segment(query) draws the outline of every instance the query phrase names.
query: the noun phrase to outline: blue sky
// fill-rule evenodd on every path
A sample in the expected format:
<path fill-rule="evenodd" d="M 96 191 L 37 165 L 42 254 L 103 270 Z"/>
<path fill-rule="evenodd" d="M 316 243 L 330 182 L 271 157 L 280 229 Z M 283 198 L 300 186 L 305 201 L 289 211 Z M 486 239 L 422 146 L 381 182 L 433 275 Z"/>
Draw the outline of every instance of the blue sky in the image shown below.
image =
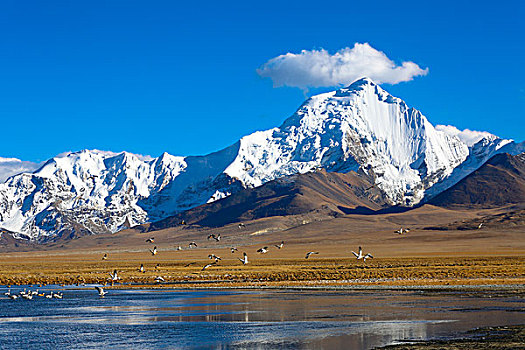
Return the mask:
<path fill-rule="evenodd" d="M 33 2 L 3 1 L 0 5 L 0 106 L 2 133 L 0 156 L 40 162 L 62 152 L 93 148 L 158 156 L 165 151 L 177 155 L 205 154 L 227 146 L 246 134 L 280 125 L 304 101 L 305 91 L 291 87 L 274 88 L 270 79 L 260 77 L 255 70 L 271 59 L 288 52 L 298 53 L 302 50 L 324 49 L 331 53 L 358 43 L 368 43 L 397 63 L 411 61 L 429 70 L 427 75 L 394 85 L 383 84 L 387 90 L 423 112 L 433 124 L 451 124 L 461 128 L 489 131 L 499 136 L 520 141 L 525 140 L 525 5 L 520 1 L 479 2 L 474 6 L 462 1 L 442 1 L 435 5 L 418 2 L 347 1 L 328 3 L 302 1 L 228 2 L 201 2 L 193 4 L 170 1 L 141 2 L 127 1 L 98 1 Z M 308 94 L 330 90 L 324 87 L 309 90 Z"/>

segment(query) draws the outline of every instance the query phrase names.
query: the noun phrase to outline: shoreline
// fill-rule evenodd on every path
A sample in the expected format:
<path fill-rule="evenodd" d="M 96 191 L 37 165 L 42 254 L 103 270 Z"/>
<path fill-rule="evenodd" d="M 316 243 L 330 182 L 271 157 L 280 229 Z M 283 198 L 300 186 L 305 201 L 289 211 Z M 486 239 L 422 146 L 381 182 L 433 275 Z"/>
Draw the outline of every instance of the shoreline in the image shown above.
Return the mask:
<path fill-rule="evenodd" d="M 109 290 L 113 289 L 118 290 L 156 290 L 160 291 L 165 290 L 281 290 L 285 291 L 289 290 L 342 291 L 406 291 L 439 292 L 457 291 L 468 292 L 513 292 L 513 294 L 518 294 L 525 293 L 525 283 L 489 284 L 458 284 L 454 285 L 446 284 L 410 284 L 402 285 L 380 284 L 329 284 L 324 281 L 314 281 L 308 284 L 300 283 L 292 284 L 288 283 L 270 284 L 245 284 L 238 283 L 230 286 L 206 281 L 202 281 L 198 283 L 187 283 L 183 282 L 177 283 L 147 284 L 124 284 L 104 285 L 105 289 Z M 56 289 L 79 290 L 89 289 L 101 284 L 95 283 L 79 284 L 66 285 L 51 284 L 47 285 L 34 285 L 30 284 L 20 285 L 0 285 L 0 288 L 43 288 Z"/>
<path fill-rule="evenodd" d="M 514 349 L 525 349 L 525 323 L 518 325 L 475 328 L 449 339 L 439 340 L 411 340 L 404 341 L 400 344 L 389 345 L 375 348 L 374 350 L 432 350 L 447 349 L 466 350 L 475 349 L 479 350 Z"/>

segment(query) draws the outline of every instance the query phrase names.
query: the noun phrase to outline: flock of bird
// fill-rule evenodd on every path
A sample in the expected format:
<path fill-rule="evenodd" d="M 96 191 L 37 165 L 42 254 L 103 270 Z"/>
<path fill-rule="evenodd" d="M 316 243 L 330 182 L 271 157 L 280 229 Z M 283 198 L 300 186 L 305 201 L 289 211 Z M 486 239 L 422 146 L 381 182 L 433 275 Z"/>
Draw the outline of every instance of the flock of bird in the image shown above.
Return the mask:
<path fill-rule="evenodd" d="M 39 293 L 38 290 L 34 291 L 26 291 L 25 289 L 17 294 L 12 294 L 10 290 L 3 294 L 13 300 L 20 298 L 31 300 L 35 296 L 44 297 L 48 299 L 62 299 L 63 295 L 62 293 L 49 292 L 49 294 Z M 206 264 L 202 267 L 201 271 L 205 270 L 219 264 L 223 258 L 211 252 L 207 257 L 214 262 Z M 364 254 L 361 246 L 358 246 L 358 252 L 351 251 L 357 260 L 361 260 L 365 263 L 367 259 L 374 259 L 370 253 Z M 113 284 L 122 279 L 118 275 L 116 268 L 109 276 L 108 280 Z M 244 251 L 242 257 L 237 258 L 243 265 L 247 265 L 249 262 L 247 253 Z M 207 240 L 213 240 L 216 242 L 221 242 L 221 235 L 211 234 L 207 236 Z M 100 297 L 104 297 L 107 293 L 101 285 L 95 287 Z M 264 246 L 255 251 L 260 254 L 266 254 L 270 251 L 269 246 Z M 409 233 L 410 229 L 401 227 L 400 229 L 393 232 L 401 235 Z M 319 255 L 318 251 L 308 251 L 304 258 L 308 259 L 313 255 Z M 154 278 L 155 283 L 161 283 L 166 281 L 161 275 Z M 157 245 L 148 251 L 155 257 L 158 253 Z M 272 245 L 278 249 L 283 249 L 284 245 L 284 240 L 279 243 Z M 193 241 L 188 244 L 189 249 L 198 247 L 197 242 Z M 146 273 L 145 267 L 142 263 L 137 270 L 142 273 Z M 155 241 L 155 237 L 150 237 L 144 242 L 153 244 Z M 238 249 L 232 246 L 230 249 L 233 255 Z M 108 260 L 108 254 L 104 253 L 102 260 Z M 188 267 L 198 262 L 190 262 L 184 266 Z M 244 229 L 245 225 L 241 222 L 238 229 Z M 161 266 L 157 263 L 154 270 L 159 270 Z M 179 251 L 184 249 L 180 245 L 175 248 Z M 478 226 L 478 230 L 482 227 L 483 223 Z"/>
<path fill-rule="evenodd" d="M 214 253 L 210 253 L 207 258 L 214 261 L 206 264 L 200 268 L 202 272 L 214 266 L 216 266 L 221 262 L 222 258 Z M 363 255 L 362 247 L 359 247 L 359 253 L 352 251 L 351 253 L 355 256 L 357 260 L 361 260 L 365 263 L 367 259 L 374 257 L 370 254 Z M 112 272 L 114 273 L 109 273 L 109 281 L 112 283 L 117 282 L 121 279 L 118 275 L 117 269 Z M 244 251 L 242 257 L 237 258 L 243 266 L 249 264 L 248 254 Z M 211 234 L 207 236 L 207 240 L 212 240 L 216 242 L 221 242 L 221 233 L 218 234 Z M 264 246 L 256 250 L 257 253 L 262 254 L 267 254 L 270 250 L 270 246 Z M 100 297 L 104 297 L 107 293 L 102 286 L 96 286 L 95 288 L 98 292 Z M 281 242 L 272 246 L 279 250 L 284 249 L 285 242 L 281 240 Z M 316 251 L 308 251 L 304 258 L 308 259 L 313 255 L 317 255 L 320 253 Z M 158 253 L 157 245 L 148 251 L 155 257 Z M 190 249 L 198 247 L 197 242 L 193 241 L 188 244 L 188 248 Z M 158 276 L 154 278 L 156 283 L 161 283 L 165 281 L 163 277 Z M 142 273 L 146 272 L 144 265 L 142 263 L 138 269 L 138 271 Z M 146 243 L 155 243 L 155 238 L 151 237 L 145 240 Z M 230 250 L 232 254 L 237 252 L 238 248 L 232 246 Z M 188 267 L 198 263 L 196 262 L 190 262 L 183 267 Z M 403 228 L 398 231 L 404 233 L 410 231 L 407 229 L 403 229 Z M 176 248 L 177 252 L 184 249 L 179 245 Z M 107 261 L 108 257 L 106 252 L 102 259 Z M 238 228 L 242 229 L 245 228 L 245 225 L 241 223 Z M 159 268 L 159 263 L 154 267 L 157 271 Z"/>
<path fill-rule="evenodd" d="M 51 291 L 47 294 L 43 292 L 39 292 L 38 290 L 34 291 L 32 291 L 24 289 L 23 291 L 19 291 L 19 293 L 11 293 L 11 292 L 10 288 L 8 291 L 3 294 L 12 300 L 22 299 L 31 300 L 35 297 L 43 297 L 47 299 L 62 299 L 64 295 L 60 292 L 56 292 Z"/>
<path fill-rule="evenodd" d="M 35 296 L 44 297 L 50 299 L 62 299 L 63 294 L 59 292 L 57 293 L 51 292 L 47 294 L 36 291 L 26 291 L 25 289 L 17 294 L 12 294 L 10 290 L 3 294 L 13 300 L 20 298 L 31 300 Z M 201 272 L 218 264 L 223 258 L 212 253 L 207 257 L 214 262 L 206 264 L 202 267 Z M 361 246 L 359 246 L 358 253 L 351 251 L 357 260 L 365 261 L 374 257 L 370 253 L 364 254 Z M 115 283 L 122 279 L 118 275 L 116 268 L 109 276 L 108 280 L 112 283 Z M 247 265 L 249 262 L 247 253 L 244 251 L 242 257 L 237 258 L 243 265 Z M 94 286 L 98 292 L 99 296 L 103 298 L 108 292 L 101 286 Z M 217 242 L 221 242 L 221 235 L 211 234 L 207 236 L 207 240 L 213 240 Z M 264 246 L 255 251 L 260 254 L 267 254 L 269 251 L 269 246 Z M 407 228 L 401 228 L 393 232 L 400 234 L 405 234 L 411 231 Z M 305 254 L 305 259 L 309 259 L 313 255 L 318 255 L 320 252 L 310 251 Z M 158 253 L 157 245 L 148 251 L 155 257 Z M 156 276 L 154 280 L 158 284 L 166 281 L 162 276 Z M 278 249 L 283 249 L 284 245 L 284 240 L 279 243 L 272 245 Z M 188 244 L 188 248 L 191 249 L 199 246 L 193 241 Z M 146 273 L 145 267 L 142 263 L 137 270 L 142 273 Z M 144 242 L 153 244 L 155 241 L 155 237 L 150 237 Z M 230 248 L 232 255 L 239 250 L 235 247 Z M 108 260 L 108 255 L 106 252 L 101 259 Z M 192 262 L 185 265 L 186 268 L 197 263 Z M 245 228 L 245 225 L 241 223 L 238 227 L 241 229 Z M 182 250 L 182 246 L 178 245 L 175 250 Z M 156 270 L 160 270 L 159 263 L 155 267 Z"/>

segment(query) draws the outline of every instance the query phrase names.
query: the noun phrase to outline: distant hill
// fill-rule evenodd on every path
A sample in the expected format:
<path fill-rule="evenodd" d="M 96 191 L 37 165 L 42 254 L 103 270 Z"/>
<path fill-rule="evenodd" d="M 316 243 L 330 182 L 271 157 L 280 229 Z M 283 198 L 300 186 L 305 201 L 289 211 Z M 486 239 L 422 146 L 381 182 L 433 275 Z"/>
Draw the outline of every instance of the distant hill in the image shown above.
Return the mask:
<path fill-rule="evenodd" d="M 447 190 L 441 193 L 429 201 L 430 204 L 445 207 L 465 207 L 488 208 L 501 206 L 512 204 L 525 203 L 525 152 L 515 156 L 505 153 L 495 155 L 477 170 L 472 173 Z"/>
<path fill-rule="evenodd" d="M 156 230 L 179 225 L 183 219 L 185 223 L 216 227 L 235 222 L 239 222 L 274 216 L 283 216 L 304 214 L 314 212 L 321 216 L 329 216 L 333 217 L 350 213 L 366 213 L 378 210 L 388 205 L 381 191 L 364 177 L 352 172 L 346 174 L 329 172 L 320 170 L 315 172 L 289 176 L 271 181 L 259 187 L 243 190 L 223 199 L 191 209 L 179 214 L 149 225 L 148 230 Z"/>

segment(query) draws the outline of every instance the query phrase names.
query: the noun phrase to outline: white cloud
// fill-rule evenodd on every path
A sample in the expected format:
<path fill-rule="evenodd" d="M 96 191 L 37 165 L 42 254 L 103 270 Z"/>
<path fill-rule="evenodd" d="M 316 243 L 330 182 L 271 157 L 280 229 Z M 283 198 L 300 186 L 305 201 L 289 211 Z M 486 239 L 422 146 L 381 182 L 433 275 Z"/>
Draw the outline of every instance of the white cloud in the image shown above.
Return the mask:
<path fill-rule="evenodd" d="M 444 132 L 449 135 L 453 136 L 457 136 L 459 139 L 470 147 L 479 141 L 483 138 L 487 138 L 492 139 L 497 137 L 489 132 L 481 131 L 475 131 L 468 129 L 460 130 L 454 126 L 450 125 L 436 125 L 435 128 L 436 130 Z"/>
<path fill-rule="evenodd" d="M 25 172 L 32 172 L 38 169 L 41 165 L 41 163 L 38 163 L 26 161 L 22 161 L 18 159 L 14 158 L 4 158 L 0 157 L 0 183 L 2 183 L 8 178 L 12 176 Z"/>
<path fill-rule="evenodd" d="M 257 70 L 259 76 L 272 79 L 274 87 L 289 86 L 305 89 L 313 87 L 345 86 L 362 77 L 368 77 L 377 82 L 394 84 L 411 80 L 415 77 L 428 74 L 428 68 L 422 69 L 416 63 L 407 61 L 398 66 L 382 52 L 375 49 L 367 43 L 355 43 L 353 48 L 346 47 L 331 55 L 327 50 L 302 50 L 300 54 L 289 53 L 270 59 Z"/>

